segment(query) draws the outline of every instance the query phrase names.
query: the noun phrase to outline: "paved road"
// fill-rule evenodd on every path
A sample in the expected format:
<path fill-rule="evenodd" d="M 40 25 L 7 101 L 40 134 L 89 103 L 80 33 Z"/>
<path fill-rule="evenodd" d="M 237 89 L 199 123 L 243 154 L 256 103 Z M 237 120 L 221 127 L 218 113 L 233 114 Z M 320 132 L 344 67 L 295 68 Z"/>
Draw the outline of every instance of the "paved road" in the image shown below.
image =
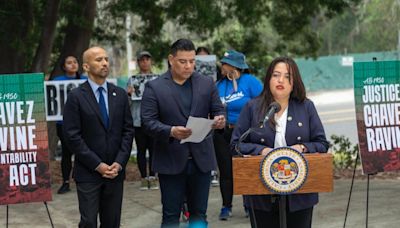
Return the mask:
<path fill-rule="evenodd" d="M 340 91 L 311 94 L 310 97 L 315 103 L 329 139 L 332 134 L 348 136 L 353 144 L 358 142 L 354 108 L 354 101 L 352 90 Z M 143 228 L 159 227 L 161 216 L 160 194 L 158 190 L 148 191 L 139 191 L 139 182 L 127 182 L 125 186 L 124 201 L 122 215 L 122 227 Z M 395 228 L 400 227 L 400 189 L 399 180 L 371 180 L 370 192 L 369 228 Z M 320 194 L 320 203 L 315 207 L 313 221 L 313 228 L 335 228 L 343 227 L 345 213 L 350 185 L 350 180 L 340 180 L 335 182 L 334 192 Z M 29 227 L 35 228 L 50 227 L 49 220 L 43 203 L 32 203 L 20 205 L 9 205 L 9 227 Z M 79 216 L 76 193 L 73 185 L 73 191 L 64 195 L 53 194 L 53 201 L 48 204 L 55 227 L 77 227 Z M 233 217 L 228 221 L 219 221 L 218 216 L 221 204 L 219 188 L 211 188 L 210 192 L 208 212 L 209 227 L 222 227 L 243 228 L 250 227 L 248 219 L 244 215 L 241 196 L 234 196 Z M 359 180 L 355 184 L 346 227 L 352 228 L 365 227 L 366 187 L 366 181 Z M 6 223 L 6 206 L 0 206 L 4 213 L 0 213 L 0 226 Z M 54 186 L 53 192 L 55 193 L 58 186 Z"/>
<path fill-rule="evenodd" d="M 125 186 L 122 220 L 122 227 L 143 228 L 159 227 L 161 216 L 160 194 L 158 190 L 146 191 L 139 191 L 139 182 L 128 182 Z M 370 193 L 369 228 L 395 228 L 399 227 L 400 221 L 400 199 L 399 195 L 400 189 L 399 180 L 371 180 Z M 350 184 L 350 180 L 340 180 L 335 182 L 334 192 L 320 194 L 320 203 L 315 207 L 313 221 L 313 228 L 336 228 L 343 227 L 344 218 Z M 9 228 L 19 228 L 23 227 L 36 228 L 50 227 L 46 211 L 43 203 L 32 203 L 20 205 L 9 205 Z M 75 186 L 73 186 L 73 191 L 64 195 L 53 194 L 54 200 L 48 203 L 51 215 L 56 228 L 77 227 L 79 219 Z M 242 196 L 234 196 L 233 217 L 227 221 L 219 221 L 218 217 L 221 201 L 218 187 L 212 187 L 210 191 L 209 207 L 208 212 L 209 227 L 218 227 L 245 228 L 250 227 L 248 219 L 244 217 L 244 212 L 242 208 Z M 365 214 L 366 182 L 361 180 L 355 182 L 349 215 L 346 227 L 353 228 L 360 228 L 365 227 Z M 1 226 L 5 226 L 6 218 L 6 206 L 1 206 L 3 213 L 0 214 Z M 56 193 L 56 187 L 52 190 Z"/>
<path fill-rule="evenodd" d="M 353 90 L 344 90 L 340 91 L 334 91 L 319 93 L 310 94 L 310 99 L 314 101 L 325 130 L 328 140 L 330 140 L 330 136 L 334 134 L 337 135 L 343 135 L 349 138 L 352 143 L 354 144 L 358 143 L 358 139 L 356 123 L 355 115 L 354 94 Z"/>

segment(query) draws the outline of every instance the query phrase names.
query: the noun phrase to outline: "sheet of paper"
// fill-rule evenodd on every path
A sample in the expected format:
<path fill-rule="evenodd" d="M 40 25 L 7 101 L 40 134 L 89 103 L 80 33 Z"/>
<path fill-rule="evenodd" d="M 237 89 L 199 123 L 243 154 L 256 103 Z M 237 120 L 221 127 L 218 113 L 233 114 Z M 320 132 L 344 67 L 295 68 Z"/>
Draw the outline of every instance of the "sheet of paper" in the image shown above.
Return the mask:
<path fill-rule="evenodd" d="M 212 125 L 214 122 L 214 120 L 189 116 L 188 123 L 187 121 L 186 128 L 190 128 L 192 131 L 192 135 L 185 139 L 181 140 L 181 144 L 185 143 L 186 142 L 191 142 L 198 143 L 204 140 L 204 139 L 211 130 L 212 129 Z"/>

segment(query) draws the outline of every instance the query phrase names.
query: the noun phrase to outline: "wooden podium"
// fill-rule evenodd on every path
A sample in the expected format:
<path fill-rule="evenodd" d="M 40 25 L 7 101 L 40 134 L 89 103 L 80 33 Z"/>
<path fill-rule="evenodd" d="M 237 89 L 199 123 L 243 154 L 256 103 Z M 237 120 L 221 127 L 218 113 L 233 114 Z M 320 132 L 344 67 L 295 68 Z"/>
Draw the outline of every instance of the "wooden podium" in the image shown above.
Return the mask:
<path fill-rule="evenodd" d="M 265 187 L 260 178 L 260 164 L 264 156 L 254 156 L 250 157 L 233 157 L 233 185 L 234 195 L 257 195 L 274 194 Z M 331 154 L 323 153 L 313 153 L 307 154 L 303 154 L 308 163 L 308 176 L 303 186 L 297 191 L 294 193 L 328 192 L 333 192 L 333 157 Z"/>

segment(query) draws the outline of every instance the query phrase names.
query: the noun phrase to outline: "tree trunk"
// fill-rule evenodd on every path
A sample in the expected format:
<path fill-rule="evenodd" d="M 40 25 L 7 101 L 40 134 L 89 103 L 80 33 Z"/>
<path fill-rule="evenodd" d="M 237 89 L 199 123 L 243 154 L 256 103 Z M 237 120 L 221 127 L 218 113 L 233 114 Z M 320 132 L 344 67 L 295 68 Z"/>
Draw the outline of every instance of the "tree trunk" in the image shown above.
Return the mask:
<path fill-rule="evenodd" d="M 94 21 L 96 13 L 96 0 L 74 0 L 74 2 L 80 6 L 76 14 L 68 18 L 68 23 L 66 31 L 66 35 L 64 41 L 60 54 L 52 72 L 50 78 L 53 78 L 54 76 L 62 74 L 62 72 L 59 66 L 64 56 L 69 55 L 73 55 L 78 57 L 80 63 L 82 63 L 81 58 L 83 52 L 89 47 L 90 41 L 92 34 Z M 58 139 L 56 136 L 56 128 L 54 122 L 49 122 L 48 125 L 49 141 L 49 145 L 50 157 L 54 157 L 55 152 L 57 147 Z"/>
<path fill-rule="evenodd" d="M 49 61 L 54 41 L 55 34 L 56 30 L 56 26 L 58 19 L 59 12 L 60 0 L 47 0 L 47 5 L 44 20 L 42 32 L 40 40 L 32 65 L 32 72 L 43 72 L 46 74 L 48 70 Z"/>
<path fill-rule="evenodd" d="M 59 68 L 60 63 L 65 55 L 73 55 L 79 58 L 81 64 L 83 62 L 81 61 L 83 52 L 89 47 L 90 41 L 92 34 L 94 21 L 96 14 L 96 0 L 74 0 L 75 4 L 81 5 L 77 14 L 72 17 L 74 18 L 69 18 L 67 27 L 66 31 L 66 35 L 63 46 L 59 57 L 51 74 L 51 78 L 57 75 L 62 74 L 62 72 Z"/>
<path fill-rule="evenodd" d="M 26 71 L 27 59 L 29 51 L 29 34 L 32 28 L 33 16 L 33 8 L 32 1 L 20 0 L 7 0 L 0 3 L 0 53 L 1 51 L 0 60 L 0 74 L 13 73 L 20 73 Z"/>

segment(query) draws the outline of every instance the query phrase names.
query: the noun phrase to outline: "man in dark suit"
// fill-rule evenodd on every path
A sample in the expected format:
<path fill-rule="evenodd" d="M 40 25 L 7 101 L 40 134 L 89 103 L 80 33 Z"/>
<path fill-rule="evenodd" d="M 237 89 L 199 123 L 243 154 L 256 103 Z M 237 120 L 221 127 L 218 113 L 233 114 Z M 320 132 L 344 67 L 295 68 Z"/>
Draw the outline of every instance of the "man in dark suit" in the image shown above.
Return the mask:
<path fill-rule="evenodd" d="M 108 57 L 106 51 L 99 47 L 91 47 L 83 53 L 83 68 L 88 74 L 88 81 L 70 92 L 64 110 L 64 131 L 68 145 L 75 154 L 74 177 L 76 183 L 81 219 L 78 227 L 97 227 L 97 216 L 99 213 L 101 227 L 119 227 L 123 192 L 123 183 L 125 176 L 125 167 L 130 155 L 134 131 L 126 92 L 122 89 L 106 82 L 109 71 Z"/>
<path fill-rule="evenodd" d="M 194 73 L 195 61 L 195 48 L 193 43 L 186 39 L 181 39 L 172 44 L 168 58 L 170 69 L 158 78 L 147 83 L 142 99 L 141 116 L 143 126 L 149 134 L 154 136 L 153 170 L 159 174 L 159 178 L 163 208 L 162 226 L 175 227 L 179 226 L 179 219 L 182 204 L 186 195 L 190 216 L 190 223 L 207 224 L 206 215 L 210 181 L 210 172 L 217 166 L 211 134 L 199 143 L 188 143 L 180 144 L 180 140 L 187 138 L 192 134 L 191 130 L 185 127 L 189 116 L 215 119 L 213 127 L 221 129 L 225 126 L 224 110 L 212 78 Z"/>

